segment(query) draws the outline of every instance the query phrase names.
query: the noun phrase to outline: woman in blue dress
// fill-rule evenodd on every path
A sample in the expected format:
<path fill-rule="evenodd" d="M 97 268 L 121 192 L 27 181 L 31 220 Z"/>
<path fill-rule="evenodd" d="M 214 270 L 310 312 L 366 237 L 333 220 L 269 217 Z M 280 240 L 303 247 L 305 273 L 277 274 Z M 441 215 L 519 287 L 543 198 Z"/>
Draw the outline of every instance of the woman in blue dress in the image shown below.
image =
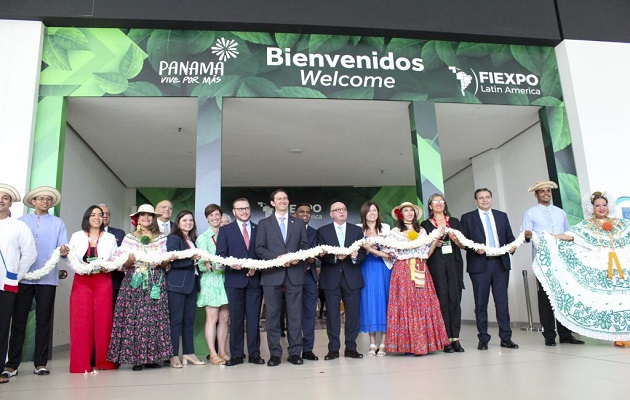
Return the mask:
<path fill-rule="evenodd" d="M 391 270 L 391 263 L 387 266 L 384 260 L 389 260 L 389 255 L 377 245 L 369 245 L 364 245 L 367 255 L 361 266 L 364 279 L 364 286 L 361 293 L 360 314 L 360 330 L 369 334 L 371 344 L 367 355 L 374 356 L 386 356 L 385 344 L 387 325 L 387 311 Z M 368 201 L 362 205 L 360 212 L 362 225 L 365 237 L 383 236 L 389 233 L 389 226 L 381 222 L 379 206 L 374 202 Z M 381 333 L 380 346 L 377 347 L 377 332 Z"/>

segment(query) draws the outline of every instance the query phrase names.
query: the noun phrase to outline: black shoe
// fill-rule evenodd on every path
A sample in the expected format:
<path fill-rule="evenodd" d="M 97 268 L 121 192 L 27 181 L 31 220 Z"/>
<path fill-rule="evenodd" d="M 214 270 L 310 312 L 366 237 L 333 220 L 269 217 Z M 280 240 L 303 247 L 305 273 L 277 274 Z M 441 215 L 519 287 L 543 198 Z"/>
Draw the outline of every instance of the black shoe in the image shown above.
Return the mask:
<path fill-rule="evenodd" d="M 337 358 L 339 358 L 339 351 L 330 351 L 326 354 L 325 359 L 326 360 L 333 360 Z"/>
<path fill-rule="evenodd" d="M 267 361 L 267 366 L 271 367 L 278 366 L 281 362 L 281 361 L 280 357 L 275 356 L 271 356 L 268 362 Z"/>
<path fill-rule="evenodd" d="M 572 336 L 568 338 L 561 338 L 560 341 L 561 344 L 567 344 L 565 343 L 571 344 L 575 344 L 580 345 L 585 344 L 585 342 L 577 339 Z"/>
<path fill-rule="evenodd" d="M 223 365 L 228 366 L 235 366 L 243 363 L 244 362 L 242 357 L 235 357 L 233 356 Z"/>
<path fill-rule="evenodd" d="M 456 340 L 450 343 L 454 351 L 457 352 L 465 352 L 464 348 L 462 347 L 460 341 L 458 340 Z"/>
<path fill-rule="evenodd" d="M 157 363 L 146 363 L 148 364 L 144 364 L 144 367 L 148 369 L 155 369 L 162 368 L 162 365 L 161 365 Z"/>
<path fill-rule="evenodd" d="M 507 340 L 501 340 L 500 345 L 501 347 L 513 349 L 517 349 L 520 347 L 510 339 L 505 339 Z"/>
<path fill-rule="evenodd" d="M 347 350 L 347 348 L 344 352 L 344 357 L 359 359 L 363 358 L 363 354 L 360 353 L 355 350 Z"/>
<path fill-rule="evenodd" d="M 303 359 L 298 355 L 292 355 L 288 357 L 287 361 L 294 365 L 302 365 L 303 363 Z"/>
<path fill-rule="evenodd" d="M 143 369 L 143 365 L 135 365 L 132 367 L 132 371 L 141 371 Z"/>
<path fill-rule="evenodd" d="M 480 350 L 488 350 L 488 342 L 484 341 L 479 341 L 477 349 Z"/>
<path fill-rule="evenodd" d="M 302 353 L 302 358 L 306 360 L 315 361 L 319 359 L 312 351 L 307 351 Z"/>
<path fill-rule="evenodd" d="M 248 362 L 249 363 L 260 365 L 266 364 L 265 363 L 265 361 L 260 355 L 256 354 L 256 355 L 249 357 Z"/>
<path fill-rule="evenodd" d="M 454 353 L 455 351 L 452 345 L 450 344 L 443 348 L 443 352 L 448 353 Z"/>
<path fill-rule="evenodd" d="M 284 330 L 282 330 L 281 333 L 281 337 L 286 337 L 286 334 Z"/>
<path fill-rule="evenodd" d="M 545 346 L 556 346 L 556 342 L 554 338 L 545 338 Z"/>
<path fill-rule="evenodd" d="M 16 369 L 8 368 L 4 368 L 6 369 L 2 372 L 2 376 L 7 377 L 5 378 L 10 378 L 18 375 L 18 370 Z"/>

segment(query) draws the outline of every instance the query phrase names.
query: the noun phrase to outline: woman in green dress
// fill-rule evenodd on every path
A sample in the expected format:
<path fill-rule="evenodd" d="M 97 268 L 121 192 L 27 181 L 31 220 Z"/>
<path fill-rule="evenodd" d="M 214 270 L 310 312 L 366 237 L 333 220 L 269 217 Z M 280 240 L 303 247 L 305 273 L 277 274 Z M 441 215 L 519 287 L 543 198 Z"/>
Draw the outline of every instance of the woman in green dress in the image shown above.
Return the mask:
<path fill-rule="evenodd" d="M 210 354 L 209 359 L 213 365 L 223 365 L 230 357 L 226 352 L 228 332 L 229 314 L 228 301 L 224 285 L 224 270 L 222 265 L 213 263 L 208 260 L 200 259 L 198 265 L 201 274 L 201 289 L 197 301 L 197 307 L 205 307 L 206 314 L 205 335 Z M 215 204 L 209 204 L 205 209 L 204 213 L 210 226 L 208 230 L 198 237 L 196 244 L 197 248 L 214 254 L 216 250 L 216 240 L 219 230 L 223 212 L 220 206 Z"/>

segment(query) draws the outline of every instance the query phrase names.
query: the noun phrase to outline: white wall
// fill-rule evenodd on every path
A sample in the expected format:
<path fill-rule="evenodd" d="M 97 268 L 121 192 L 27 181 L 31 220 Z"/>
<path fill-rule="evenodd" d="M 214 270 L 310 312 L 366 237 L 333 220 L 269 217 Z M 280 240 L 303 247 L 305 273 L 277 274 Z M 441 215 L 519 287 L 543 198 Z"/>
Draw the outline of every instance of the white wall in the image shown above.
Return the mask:
<path fill-rule="evenodd" d="M 627 154 L 630 143 L 630 81 L 627 77 L 627 72 L 630 68 L 630 44 L 586 41 L 565 40 L 555 49 L 573 144 L 577 171 L 582 195 L 589 194 L 596 190 L 606 190 L 617 196 L 630 194 L 630 181 L 626 175 L 630 169 L 630 159 Z"/>
<path fill-rule="evenodd" d="M 127 189 L 80 138 L 72 128 L 68 127 L 66 133 L 65 155 L 63 169 L 63 183 L 61 210 L 61 217 L 67 225 L 68 235 L 81 229 L 81 220 L 84 212 L 90 205 L 104 203 L 108 205 L 112 213 L 112 225 L 128 231 L 129 227 L 128 211 L 135 196 L 135 189 Z M 72 284 L 73 274 L 70 268 L 62 267 L 70 272 L 68 278 L 59 284 L 55 306 L 54 339 L 53 346 L 69 344 L 69 320 L 68 316 L 69 296 Z"/>
<path fill-rule="evenodd" d="M 515 237 L 519 234 L 523 215 L 526 209 L 537 203 L 532 193 L 526 192 L 533 182 L 548 179 L 547 170 L 540 124 L 537 124 L 496 149 L 491 149 L 473 158 L 471 166 L 445 181 L 445 193 L 451 214 L 458 218 L 464 213 L 476 209 L 473 195 L 476 188 L 487 187 L 493 192 L 493 208 L 507 212 Z M 526 243 L 512 256 L 512 270 L 510 278 L 509 294 L 510 314 L 512 322 L 527 323 L 527 316 L 522 271 L 528 270 L 533 319 L 538 321 L 535 281 L 531 266 L 531 247 Z M 465 273 L 465 287 L 462 302 L 462 319 L 467 320 L 474 320 L 474 304 L 471 281 Z M 489 303 L 489 321 L 496 321 L 492 297 Z"/>
<path fill-rule="evenodd" d="M 24 196 L 29 187 L 34 123 L 37 107 L 37 99 L 41 61 L 41 55 L 44 27 L 41 22 L 4 20 L 0 20 L 0 107 L 0 149 L 3 166 L 0 170 L 0 182 L 12 185 Z M 13 217 L 21 216 L 26 208 L 20 203 L 15 203 L 11 209 Z"/>

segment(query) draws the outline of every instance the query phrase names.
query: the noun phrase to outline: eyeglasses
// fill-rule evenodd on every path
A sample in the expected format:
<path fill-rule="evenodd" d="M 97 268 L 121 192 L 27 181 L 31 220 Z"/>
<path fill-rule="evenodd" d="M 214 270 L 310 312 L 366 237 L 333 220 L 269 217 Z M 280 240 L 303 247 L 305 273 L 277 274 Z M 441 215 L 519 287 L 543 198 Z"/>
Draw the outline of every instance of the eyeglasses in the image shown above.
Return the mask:
<path fill-rule="evenodd" d="M 340 213 L 347 212 L 347 208 L 343 207 L 342 208 L 338 208 L 330 211 L 333 212 Z"/>
<path fill-rule="evenodd" d="M 172 210 L 173 208 L 169 206 L 160 206 L 157 208 L 164 210 Z"/>
<path fill-rule="evenodd" d="M 432 203 L 435 204 L 445 204 L 445 201 L 443 200 L 432 200 Z"/>
<path fill-rule="evenodd" d="M 111 215 L 110 212 L 103 212 L 103 216 L 110 216 Z"/>
<path fill-rule="evenodd" d="M 39 197 L 35 197 L 36 202 L 37 201 L 44 202 L 53 202 L 53 198 L 52 197 L 48 197 L 38 196 Z"/>
<path fill-rule="evenodd" d="M 243 207 L 241 208 L 235 208 L 235 210 L 240 212 L 249 211 L 250 209 L 250 207 Z"/>

